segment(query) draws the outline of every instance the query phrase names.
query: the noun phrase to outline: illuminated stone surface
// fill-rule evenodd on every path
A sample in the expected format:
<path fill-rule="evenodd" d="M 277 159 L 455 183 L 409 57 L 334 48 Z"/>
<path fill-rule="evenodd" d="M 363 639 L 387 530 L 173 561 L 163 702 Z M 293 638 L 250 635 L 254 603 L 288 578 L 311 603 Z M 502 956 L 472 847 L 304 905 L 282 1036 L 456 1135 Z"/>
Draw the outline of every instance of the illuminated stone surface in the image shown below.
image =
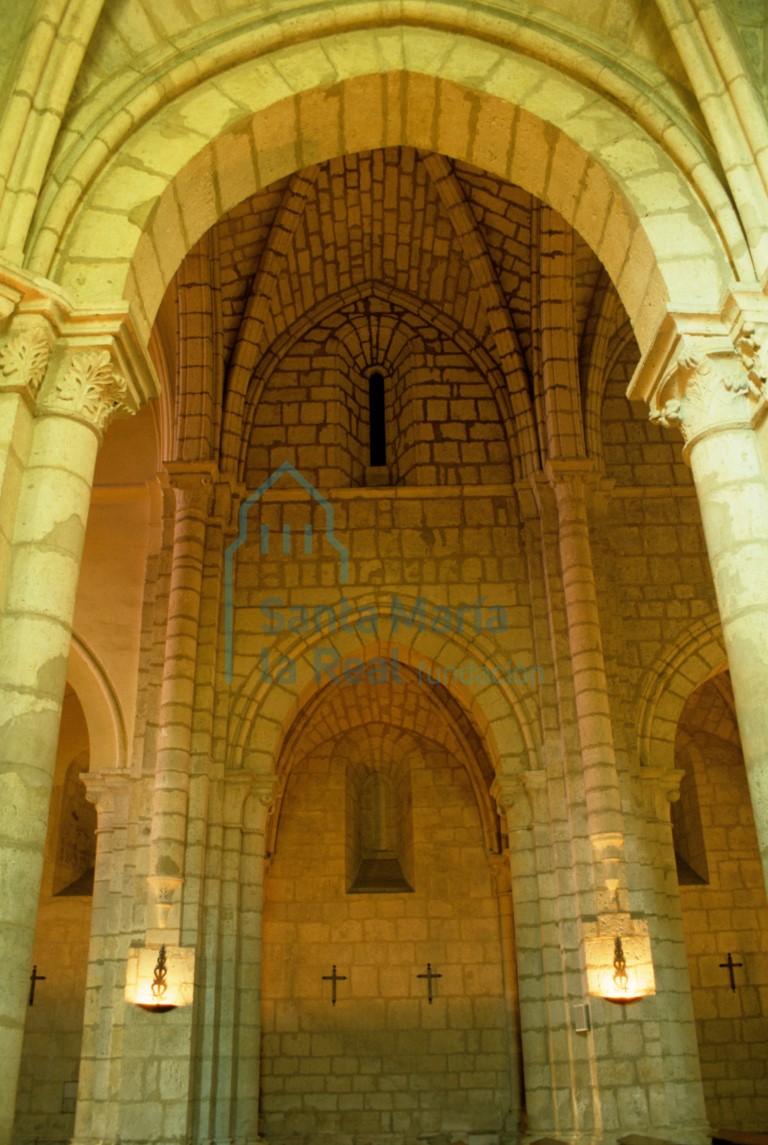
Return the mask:
<path fill-rule="evenodd" d="M 612 1144 L 630 1134 L 702 1145 L 710 1129 L 761 1130 L 768 1122 L 768 902 L 768 497 L 764 385 L 768 376 L 768 158 L 766 16 L 759 2 L 503 0 L 496 4 L 361 0 L 342 3 L 44 1 L 6 4 L 0 18 L 0 601 L 0 1145 L 69 1140 L 76 1145 L 414 1145 L 507 1145 L 544 1139 Z M 164 946 L 179 1005 L 161 1015 L 137 1008 Z M 627 1008 L 609 1003 L 617 939 L 647 997 Z"/>

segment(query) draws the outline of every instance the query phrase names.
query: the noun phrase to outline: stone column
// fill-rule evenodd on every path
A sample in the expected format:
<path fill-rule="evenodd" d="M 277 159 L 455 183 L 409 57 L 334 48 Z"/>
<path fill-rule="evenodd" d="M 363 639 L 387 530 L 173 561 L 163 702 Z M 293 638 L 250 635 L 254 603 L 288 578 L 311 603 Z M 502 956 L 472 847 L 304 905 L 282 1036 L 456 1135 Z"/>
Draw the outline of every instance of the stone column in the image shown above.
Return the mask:
<path fill-rule="evenodd" d="M 6 888 L 0 899 L 0 963 L 4 967 L 5 986 L 0 1003 L 0 1145 L 10 1142 L 25 1015 L 43 855 L 73 613 L 96 456 L 101 436 L 114 415 L 135 410 L 143 394 L 123 377 L 120 326 L 117 334 L 93 329 L 81 315 L 75 332 L 59 341 L 41 388 L 19 490 L 6 579 L 0 637 L 0 884 Z"/>
<path fill-rule="evenodd" d="M 258 1140 L 261 1039 L 262 906 L 264 871 L 265 829 L 275 787 L 275 778 L 241 770 L 229 772 L 215 787 L 206 850 L 206 906 L 202 922 L 201 971 L 196 1018 L 196 1050 L 199 1074 L 194 1113 L 194 1138 L 224 1145 L 255 1145 Z"/>
<path fill-rule="evenodd" d="M 266 822 L 275 797 L 276 781 L 274 776 L 253 776 L 251 785 L 250 796 L 246 803 L 243 825 L 240 894 L 240 957 L 237 982 L 238 1010 L 237 1099 L 234 1112 L 234 1141 L 239 1145 L 255 1145 L 258 1141 L 261 1043 L 262 948 L 263 900 L 265 865 Z"/>
<path fill-rule="evenodd" d="M 657 1124 L 669 1126 L 679 1140 L 707 1141 L 708 1131 L 698 1045 L 683 928 L 680 892 L 676 876 L 670 812 L 670 804 L 678 798 L 683 771 L 643 766 L 633 776 L 633 799 L 639 864 L 646 869 L 641 874 L 642 889 L 633 891 L 633 904 L 649 922 L 654 938 L 654 968 L 658 998 L 652 1002 L 654 1037 L 644 1039 L 649 1052 L 644 1060 L 642 1077 L 649 1090 L 649 1108 Z"/>
<path fill-rule="evenodd" d="M 768 371 L 768 360 L 749 310 L 756 310 L 768 327 L 765 299 L 730 299 L 721 316 L 712 316 L 707 324 L 671 315 L 636 374 L 628 396 L 644 398 L 651 406 L 651 419 L 662 426 L 679 428 L 685 441 L 684 455 L 693 472 L 721 619 L 765 879 L 768 885 L 768 704 L 765 699 L 768 676 L 768 486 L 763 421 L 766 410 L 764 386 Z"/>
<path fill-rule="evenodd" d="M 216 820 L 210 831 L 206 853 L 207 900 L 211 906 L 203 924 L 205 949 L 205 997 L 199 1000 L 199 1022 L 205 1022 L 206 1029 L 201 1031 L 201 1044 L 205 1044 L 204 1073 L 200 1091 L 200 1128 L 207 1141 L 232 1145 L 238 1140 L 234 1128 L 239 1100 L 238 1081 L 240 1051 L 238 1033 L 243 1002 L 239 996 L 243 884 L 246 877 L 242 867 L 243 815 L 252 777 L 249 772 L 239 771 L 228 774 L 217 788 Z"/>
<path fill-rule="evenodd" d="M 598 1094 L 593 1082 L 591 1058 L 584 1038 L 575 1032 L 576 1006 L 584 999 L 581 920 L 585 912 L 594 912 L 595 873 L 586 820 L 579 723 L 568 639 L 568 622 L 560 545 L 560 518 L 553 483 L 544 473 L 531 477 L 527 496 L 519 489 L 526 522 L 526 550 L 529 554 L 532 599 L 540 601 L 538 615 L 546 617 L 547 632 L 541 632 L 537 658 L 549 666 L 549 681 L 542 690 L 540 768 L 521 774 L 522 785 L 504 801 L 508 820 L 518 962 L 527 1123 L 525 1141 L 546 1137 L 586 1139 L 596 1125 Z M 521 865 L 528 876 L 521 878 Z M 551 659 L 543 649 L 551 648 Z"/>
<path fill-rule="evenodd" d="M 501 951 L 509 1053 L 510 1105 L 508 1117 L 504 1127 L 508 1133 L 519 1132 L 522 1121 L 523 1093 L 520 1027 L 515 938 L 510 859 L 509 851 L 505 849 L 501 853 L 489 855 L 489 863 L 498 904 L 501 944 Z"/>
<path fill-rule="evenodd" d="M 183 882 L 190 769 L 190 760 L 201 598 L 207 517 L 213 490 L 213 466 L 174 464 L 168 466 L 175 497 L 174 538 L 155 775 L 149 877 L 153 906 L 148 919 L 147 941 L 179 942 L 181 921 L 177 893 Z"/>
<path fill-rule="evenodd" d="M 124 1003 L 125 954 L 130 936 L 121 932 L 124 897 L 124 856 L 126 829 L 130 819 L 131 780 L 126 771 L 87 773 L 83 776 L 88 798 L 97 808 L 96 849 L 92 914 L 74 1138 L 74 1142 L 114 1137 L 117 1127 L 117 1112 L 111 1098 L 117 1087 L 116 1073 L 121 1064 L 113 1055 L 114 1040 L 119 1039 Z"/>
<path fill-rule="evenodd" d="M 17 319 L 11 332 L 0 343 L 0 506 L 0 602 L 3 598 L 13 541 L 13 527 L 23 474 L 31 444 L 36 398 L 48 367 L 54 334 L 43 318 Z"/>
<path fill-rule="evenodd" d="M 663 1050 L 658 1057 L 649 1057 L 643 1067 L 657 1116 L 664 1111 L 667 1126 L 672 1127 L 679 1139 L 706 1140 L 708 1135 L 699 1053 L 682 921 L 679 880 L 674 877 L 675 864 L 670 804 L 679 798 L 683 772 L 659 767 L 640 767 L 633 780 L 636 820 L 640 839 L 640 861 L 649 866 L 648 889 L 636 897 L 654 932 L 654 965 L 658 995 L 655 1018 L 658 1022 L 658 1041 Z"/>
<path fill-rule="evenodd" d="M 624 833 L 607 681 L 587 515 L 588 484 L 594 478 L 591 462 L 549 463 L 546 471 L 556 497 L 562 581 L 578 728 L 587 826 L 595 875 L 596 911 L 598 915 L 627 910 L 625 877 L 623 869 Z"/>
<path fill-rule="evenodd" d="M 552 830 L 548 804 L 547 773 L 542 768 L 511 776 L 497 776 L 492 790 L 499 812 L 507 821 L 517 969 L 526 1119 L 525 1141 L 569 1135 L 584 1128 L 575 1124 L 570 1096 L 572 1081 L 561 948 L 561 929 L 558 914 L 557 882 L 552 863 Z"/>

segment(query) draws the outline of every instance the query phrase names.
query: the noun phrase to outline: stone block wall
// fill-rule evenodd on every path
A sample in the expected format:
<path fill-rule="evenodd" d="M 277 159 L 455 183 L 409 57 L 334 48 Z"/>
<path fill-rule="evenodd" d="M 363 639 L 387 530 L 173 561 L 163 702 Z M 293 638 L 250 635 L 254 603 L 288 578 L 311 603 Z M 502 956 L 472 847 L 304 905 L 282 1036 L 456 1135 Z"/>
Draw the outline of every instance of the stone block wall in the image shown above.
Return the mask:
<path fill-rule="evenodd" d="M 768 1122 L 768 907 L 746 777 L 727 674 L 705 683 L 691 698 L 681 718 L 677 742 L 678 762 L 693 773 L 703 832 L 707 877 L 706 883 L 681 887 L 683 917 L 708 1114 L 715 1128 L 750 1128 Z M 733 971 L 736 990 L 732 989 L 726 964 L 728 953 L 738 965 Z"/>
<path fill-rule="evenodd" d="M 448 338 L 430 334 L 428 352 L 420 344 L 415 354 L 407 343 L 415 338 L 413 327 L 388 306 L 381 305 L 382 316 L 394 327 L 385 350 L 392 350 L 392 341 L 406 343 L 394 361 L 379 359 L 379 346 L 369 345 L 353 359 L 339 343 L 336 329 L 316 327 L 294 345 L 263 387 L 248 443 L 245 473 L 247 489 L 252 491 L 285 460 L 290 460 L 319 490 L 365 485 L 369 458 L 368 380 L 376 369 L 384 377 L 386 414 L 386 442 L 389 483 L 400 486 L 472 486 L 511 482 L 511 458 L 498 401 L 491 381 L 472 358 Z M 371 317 L 351 315 L 350 325 L 369 323 Z"/>
<path fill-rule="evenodd" d="M 407 756 L 413 795 L 414 891 L 400 894 L 348 895 L 345 862 L 345 791 L 349 753 L 343 739 L 319 746 L 292 770 L 283 804 L 275 851 L 265 885 L 262 1102 L 265 1135 L 273 1145 L 334 1136 L 334 1140 L 411 1140 L 419 1134 L 444 1130 L 499 1130 L 511 1105 L 510 1060 L 517 1052 L 507 1029 L 498 906 L 483 845 L 478 812 L 465 769 L 447 751 L 413 736 Z M 427 962 L 436 974 L 433 1003 L 427 997 Z M 342 976 L 332 1005 L 332 965 Z M 374 757 L 377 733 L 375 729 L 368 740 Z"/>
<path fill-rule="evenodd" d="M 80 792 L 72 791 L 72 764 L 87 768 L 89 741 L 83 710 L 75 693 L 68 688 L 63 711 L 33 957 L 41 980 L 35 984 L 34 1004 L 28 1008 L 14 1130 L 14 1145 L 41 1140 L 67 1142 L 73 1133 L 83 1025 L 83 1011 L 92 901 L 86 871 L 70 894 L 58 895 L 62 864 L 57 861 L 62 853 L 73 855 L 67 840 L 72 834 L 72 816 L 78 814 Z M 67 872 L 74 874 L 71 863 Z"/>
<path fill-rule="evenodd" d="M 410 648 L 438 636 L 451 642 L 439 664 L 454 671 L 466 663 L 475 676 L 482 665 L 491 664 L 512 684 L 516 664 L 532 667 L 532 630 L 526 601 L 524 557 L 513 498 L 481 490 L 466 490 L 449 500 L 435 493 L 418 498 L 407 490 L 358 492 L 332 490 L 335 535 L 349 550 L 349 579 L 343 583 L 340 555 L 328 541 L 324 511 L 287 480 L 250 511 L 248 539 L 237 551 L 233 568 L 234 604 L 232 621 L 235 677 L 250 673 L 267 683 L 280 656 L 288 658 L 283 682 L 293 686 L 290 669 L 298 667 L 301 656 L 309 657 L 314 686 L 340 675 L 345 647 L 358 657 L 364 645 L 384 641 L 392 648 Z M 313 529 L 313 552 L 305 552 L 304 527 L 310 522 Z M 415 665 L 425 679 L 433 660 L 427 656 Z M 261 552 L 261 527 L 268 528 L 269 552 Z M 289 552 L 283 550 L 286 526 L 290 527 Z M 365 602 L 367 613 L 358 617 L 354 609 Z"/>
<path fill-rule="evenodd" d="M 493 1109 L 496 1127 L 502 1126 L 514 1099 L 515 1047 L 510 1045 L 510 1007 L 503 990 L 511 967 L 498 951 L 498 904 L 490 888 L 483 838 L 464 769 L 449 746 L 429 746 L 438 730 L 427 720 L 418 725 L 420 754 L 410 754 L 412 850 L 405 864 L 413 875 L 414 894 L 349 895 L 350 818 L 357 805 L 346 781 L 351 758 L 336 744 L 329 754 L 319 725 L 310 729 L 314 748 L 292 774 L 268 879 L 263 1106 L 272 1141 L 330 1132 L 348 1136 L 467 1130 L 491 1127 L 481 1110 Z M 236 554 L 233 629 L 235 684 L 256 692 L 269 683 L 276 656 L 311 657 L 324 640 L 347 656 L 402 642 L 414 672 L 391 721 L 401 723 L 414 691 L 435 691 L 434 660 L 451 690 L 463 686 L 457 670 L 468 663 L 530 668 L 535 662 L 532 563 L 514 489 L 489 459 L 470 472 L 471 454 L 441 454 L 447 435 L 413 467 L 415 478 L 437 482 L 380 489 L 355 489 L 338 457 L 352 456 L 346 424 L 339 423 L 336 455 L 312 431 L 302 469 L 334 505 L 336 536 L 349 550 L 349 581 L 341 584 L 339 553 L 327 541 L 323 511 L 287 480 L 251 512 L 249 540 Z M 630 694 L 671 641 L 715 607 L 695 501 L 684 469 L 676 493 L 663 487 L 677 458 L 671 446 L 654 468 L 622 472 L 619 441 L 607 475 L 620 478 L 605 519 L 592 521 L 597 562 L 610 550 L 612 566 L 600 604 L 621 637 L 609 668 L 618 693 Z M 448 359 L 440 381 L 414 373 L 398 416 L 431 432 L 461 425 L 466 445 L 499 442 L 500 414 L 487 384 Z M 742 1027 L 726 1013 L 708 1017 L 707 1022 L 731 1021 L 727 1038 L 722 1025 L 699 1026 L 713 1050 L 706 1066 L 713 1109 L 741 1118 L 760 1082 L 750 1050 L 734 1076 Z M 378 606 L 380 628 L 351 638 L 325 617 L 326 632 L 317 632 L 312 610 L 320 605 L 338 611 L 342 597 Z M 173 1093 L 168 1132 L 182 1132 L 179 1095 L 188 1063 L 180 1051 L 167 1079 L 146 1078 L 161 1105 Z M 611 1054 L 644 1086 L 662 1083 L 658 1061 L 637 1060 L 632 1040 L 617 1035 Z M 563 839 L 552 878 L 567 886 L 573 872 L 568 839 L 582 809 L 576 804 L 561 807 Z M 203 607 L 207 658 L 222 632 L 213 574 Z M 277 723 L 301 708 L 300 689 L 287 678 L 266 715 Z M 458 623 L 462 603 L 478 600 L 506 612 L 503 630 L 490 632 L 485 611 L 478 632 L 471 608 Z M 514 689 L 530 710 L 540 705 L 539 676 L 513 677 Z M 311 408 L 276 388 L 273 413 L 293 406 L 296 426 Z M 126 1090 L 124 1129 L 144 1123 L 147 1109 Z M 421 992 L 427 961 L 441 974 L 431 1007 Z M 333 1008 L 323 976 L 334 963 L 345 977 Z M 279 599 L 280 632 L 265 632 L 264 601 Z M 253 458 L 255 483 L 284 455 L 280 451 Z M 30 1042 L 31 1062 L 49 1086 L 59 1064 L 42 1067 L 37 1043 Z M 141 1071 L 142 1031 L 136 1026 L 128 1078 Z M 364 688 L 352 687 L 347 711 L 369 713 Z M 403 599 L 400 628 L 392 633 L 390 612 L 395 594 Z M 424 596 L 423 631 L 408 620 L 408 611 Z M 613 1022 L 594 1034 L 597 1047 L 612 1045 Z M 229 758 L 230 742 L 222 737 L 211 756 L 218 762 Z M 305 553 L 301 530 L 311 520 L 315 547 Z M 156 675 L 163 658 L 160 635 L 151 661 Z M 149 723 L 145 768 L 153 766 L 152 731 Z M 403 761 L 399 755 L 387 764 L 398 783 Z M 269 526 L 269 551 L 260 548 L 260 525 Z M 463 472 L 467 482 L 446 493 L 443 487 Z M 283 551 L 284 526 L 292 526 L 290 551 Z M 97 560 L 88 556 L 84 574 L 86 585 Z M 152 601 L 154 564 L 150 562 L 147 601 Z M 333 814 L 322 814 L 323 799 L 333 796 Z M 631 1092 L 617 1067 L 615 1087 Z M 423 1060 L 443 1062 L 440 1069 L 422 1070 Z M 221 560 L 219 549 L 209 555 L 212 570 Z M 638 438 L 659 432 L 643 423 Z M 261 653 L 267 649 L 266 678 L 261 673 Z M 331 681 L 333 668 L 310 686 Z M 638 871 L 632 870 L 630 892 L 638 886 Z M 448 610 L 435 626 L 435 608 Z M 644 829 L 628 819 L 628 833 Z M 281 962 L 294 967 L 287 981 Z"/>

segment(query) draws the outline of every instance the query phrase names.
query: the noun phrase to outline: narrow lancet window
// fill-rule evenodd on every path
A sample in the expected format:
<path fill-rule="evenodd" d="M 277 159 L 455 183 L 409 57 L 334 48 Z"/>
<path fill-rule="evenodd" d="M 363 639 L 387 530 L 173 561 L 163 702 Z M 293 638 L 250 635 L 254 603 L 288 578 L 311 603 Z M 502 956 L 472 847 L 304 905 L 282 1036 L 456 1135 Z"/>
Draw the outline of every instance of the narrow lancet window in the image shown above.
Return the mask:
<path fill-rule="evenodd" d="M 364 776 L 355 767 L 348 775 L 347 869 L 349 878 L 348 893 L 407 893 L 413 890 L 405 871 L 412 867 L 412 844 L 410 786 L 406 776 L 401 776 L 399 790 L 390 776 L 375 771 Z"/>
<path fill-rule="evenodd" d="M 387 465 L 386 445 L 384 378 L 380 373 L 376 372 L 369 377 L 369 415 L 370 437 L 370 456 L 369 463 L 371 467 L 381 467 Z"/>

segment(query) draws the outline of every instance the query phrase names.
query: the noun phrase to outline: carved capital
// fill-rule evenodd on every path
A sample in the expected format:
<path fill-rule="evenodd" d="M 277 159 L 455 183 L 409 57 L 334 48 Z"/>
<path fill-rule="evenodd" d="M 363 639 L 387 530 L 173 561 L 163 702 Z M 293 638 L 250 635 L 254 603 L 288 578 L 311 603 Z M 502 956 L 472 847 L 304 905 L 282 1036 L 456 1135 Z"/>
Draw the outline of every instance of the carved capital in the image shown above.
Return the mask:
<path fill-rule="evenodd" d="M 762 343 L 752 325 L 745 324 L 734 341 L 727 337 L 683 337 L 673 364 L 666 373 L 659 388 L 656 402 L 651 405 L 650 420 L 664 428 L 679 428 L 688 447 L 703 434 L 727 428 L 749 425 L 763 394 L 763 389 L 768 371 L 768 363 Z"/>
<path fill-rule="evenodd" d="M 32 398 L 36 397 L 45 376 L 51 354 L 52 345 L 50 336 L 42 326 L 33 326 L 28 329 L 14 331 L 0 344 L 0 389 L 28 393 Z"/>
<path fill-rule="evenodd" d="M 599 484 L 600 476 L 595 462 L 591 459 L 572 458 L 563 460 L 550 458 L 545 464 L 544 471 L 545 478 L 555 491 L 558 498 L 572 498 L 583 502 L 592 490 Z"/>
<path fill-rule="evenodd" d="M 529 828 L 538 822 L 546 820 L 548 814 L 547 805 L 547 779 L 545 770 L 531 770 L 514 776 L 498 775 L 492 786 L 491 793 L 496 802 L 499 814 L 505 816 L 510 831 Z"/>
<path fill-rule="evenodd" d="M 274 775 L 269 775 L 257 774 L 252 777 L 251 789 L 251 793 L 258 803 L 268 811 L 272 809 L 278 796 L 279 790 L 278 778 Z"/>
<path fill-rule="evenodd" d="M 168 463 L 166 467 L 169 483 L 174 495 L 176 517 L 193 516 L 204 518 L 208 516 L 216 490 L 215 483 L 217 475 L 216 467 L 212 464 L 207 466 L 196 465 L 192 466 L 181 463 Z"/>
<path fill-rule="evenodd" d="M 647 818 L 663 822 L 670 822 L 670 806 L 680 798 L 680 786 L 685 774 L 684 770 L 643 766 L 636 777 L 634 787 L 636 804 Z"/>
<path fill-rule="evenodd" d="M 508 850 L 503 850 L 501 853 L 488 855 L 489 868 L 493 877 L 495 890 L 498 896 L 502 896 L 511 893 L 511 877 L 510 856 Z"/>
<path fill-rule="evenodd" d="M 225 824 L 233 826 L 243 826 L 243 814 L 247 798 L 251 798 L 256 805 L 258 822 L 245 824 L 246 827 L 263 830 L 263 824 L 277 797 L 278 783 L 276 776 L 240 771 L 228 773 L 224 787 L 224 798 L 223 811 Z"/>
<path fill-rule="evenodd" d="M 89 425 L 101 434 L 105 431 L 114 416 L 135 413 L 135 407 L 124 378 L 115 370 L 110 352 L 105 349 L 74 352 L 41 399 L 40 406 L 42 412 L 72 417 Z"/>
<path fill-rule="evenodd" d="M 500 815 L 506 813 L 520 797 L 520 783 L 519 776 L 513 776 L 498 774 L 492 783 L 491 792 Z"/>
<path fill-rule="evenodd" d="M 736 339 L 736 347 L 750 385 L 755 393 L 761 393 L 768 377 L 768 341 L 765 330 L 759 333 L 757 328 L 752 322 L 745 322 Z"/>
<path fill-rule="evenodd" d="M 176 878 L 163 875 L 151 875 L 147 877 L 147 881 L 154 895 L 156 902 L 165 905 L 171 905 L 177 892 L 183 885 L 183 879 L 179 877 Z"/>
<path fill-rule="evenodd" d="M 80 778 L 85 787 L 87 800 L 95 806 L 97 811 L 98 833 L 105 832 L 125 824 L 129 817 L 130 777 L 124 772 L 107 771 L 103 772 L 83 772 Z"/>

